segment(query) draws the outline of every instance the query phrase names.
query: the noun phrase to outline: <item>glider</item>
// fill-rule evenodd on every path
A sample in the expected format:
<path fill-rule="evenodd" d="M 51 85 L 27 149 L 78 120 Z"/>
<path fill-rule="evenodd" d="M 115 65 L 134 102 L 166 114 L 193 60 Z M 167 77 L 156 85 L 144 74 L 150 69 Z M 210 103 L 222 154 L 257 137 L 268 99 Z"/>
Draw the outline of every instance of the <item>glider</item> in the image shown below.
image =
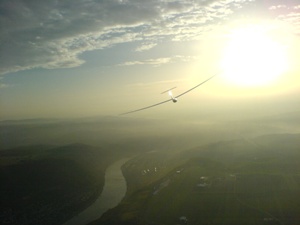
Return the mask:
<path fill-rule="evenodd" d="M 177 87 L 174 87 L 163 92 L 161 94 L 168 92 L 171 98 L 169 99 L 155 104 L 145 107 L 131 111 L 120 114 L 120 115 L 124 115 L 140 111 L 157 106 L 171 101 L 174 103 L 176 103 L 178 100 L 178 98 L 184 95 L 200 86 L 208 81 L 217 75 L 217 73 L 206 80 L 197 85 L 190 89 L 174 97 L 172 94 L 171 90 Z"/>

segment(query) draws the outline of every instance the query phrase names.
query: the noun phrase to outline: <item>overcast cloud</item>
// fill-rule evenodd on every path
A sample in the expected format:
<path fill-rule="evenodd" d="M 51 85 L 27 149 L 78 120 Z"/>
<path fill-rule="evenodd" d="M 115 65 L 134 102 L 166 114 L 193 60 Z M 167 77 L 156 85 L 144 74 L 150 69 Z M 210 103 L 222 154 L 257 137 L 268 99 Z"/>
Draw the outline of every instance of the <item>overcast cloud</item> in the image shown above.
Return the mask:
<path fill-rule="evenodd" d="M 139 47 L 132 51 L 146 51 L 156 46 L 158 41 L 163 40 L 181 41 L 196 40 L 213 24 L 224 21 L 234 13 L 250 4 L 254 4 L 255 0 L 167 0 L 163 1 L 159 0 L 53 0 L 42 1 L 35 0 L 1 0 L 0 5 L 0 74 L 2 74 L 39 67 L 44 68 L 63 68 L 80 66 L 84 61 L 78 58 L 81 53 L 92 50 L 106 48 L 120 43 L 139 41 L 143 44 Z M 266 6 L 268 10 L 277 12 L 275 17 L 298 24 L 300 7 L 296 5 L 275 4 Z M 172 60 L 152 59 L 148 61 L 134 63 L 166 63 Z"/>

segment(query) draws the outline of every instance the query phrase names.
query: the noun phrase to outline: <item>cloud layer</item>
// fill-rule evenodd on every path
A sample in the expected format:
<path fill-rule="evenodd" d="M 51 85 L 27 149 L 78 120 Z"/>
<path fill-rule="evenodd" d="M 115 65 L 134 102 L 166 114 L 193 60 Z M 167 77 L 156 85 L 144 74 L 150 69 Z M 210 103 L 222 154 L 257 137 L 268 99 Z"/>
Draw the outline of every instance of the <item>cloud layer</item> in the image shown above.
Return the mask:
<path fill-rule="evenodd" d="M 138 41 L 143 44 L 134 50 L 140 52 L 148 50 L 156 46 L 158 42 L 165 40 L 177 41 L 198 40 L 203 33 L 211 29 L 213 25 L 225 20 L 234 13 L 253 3 L 253 0 L 153 0 L 146 1 L 142 0 L 51 0 L 45 1 L 33 0 L 1 0 L 0 5 L 0 75 L 12 72 L 34 68 L 63 68 L 80 66 L 84 61 L 78 58 L 82 52 L 106 48 L 121 43 Z M 284 14 L 278 13 L 278 17 L 288 20 L 299 21 L 299 5 L 287 6 L 283 4 L 272 4 L 267 7 L 271 12 L 289 8 L 288 13 Z M 143 63 L 154 64 L 162 59 L 159 59 Z"/>

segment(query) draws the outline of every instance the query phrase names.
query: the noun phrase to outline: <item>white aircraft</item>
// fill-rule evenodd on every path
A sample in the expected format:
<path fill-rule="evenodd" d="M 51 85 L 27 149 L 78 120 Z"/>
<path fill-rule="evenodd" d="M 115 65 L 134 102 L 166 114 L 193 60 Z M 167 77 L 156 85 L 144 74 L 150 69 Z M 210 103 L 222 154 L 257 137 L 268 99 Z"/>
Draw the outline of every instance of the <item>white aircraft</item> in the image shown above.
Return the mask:
<path fill-rule="evenodd" d="M 173 87 L 173 88 L 167 90 L 161 93 L 162 94 L 166 93 L 167 91 L 169 95 L 170 96 L 172 101 L 175 103 L 177 102 L 177 98 L 174 98 L 172 92 L 170 91 L 174 89 L 177 87 Z"/>
<path fill-rule="evenodd" d="M 161 94 L 168 92 L 170 97 L 171 97 L 170 99 L 154 104 L 149 106 L 138 109 L 131 111 L 120 114 L 121 115 L 129 114 L 132 113 L 140 111 L 157 106 L 171 101 L 174 103 L 176 103 L 178 100 L 178 98 L 191 91 L 205 83 L 217 75 L 217 73 L 206 80 L 197 85 L 190 89 L 174 97 L 171 91 L 172 90 L 176 88 L 177 87 L 174 87 L 163 92 Z"/>

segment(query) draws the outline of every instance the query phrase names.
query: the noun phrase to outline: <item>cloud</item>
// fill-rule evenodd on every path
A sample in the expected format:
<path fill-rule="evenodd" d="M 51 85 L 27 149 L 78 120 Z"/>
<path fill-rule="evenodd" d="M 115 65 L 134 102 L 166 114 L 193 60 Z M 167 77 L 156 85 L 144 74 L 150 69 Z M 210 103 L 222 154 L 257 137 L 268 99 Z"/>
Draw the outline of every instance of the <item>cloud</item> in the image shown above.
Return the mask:
<path fill-rule="evenodd" d="M 178 83 L 186 82 L 186 79 L 176 79 L 172 80 L 165 80 L 153 82 L 145 83 L 136 83 L 128 85 L 128 86 L 132 88 L 133 87 L 143 88 L 156 86 L 165 85 L 177 84 Z"/>
<path fill-rule="evenodd" d="M 171 58 L 167 58 L 168 57 L 164 58 L 161 58 L 151 59 L 139 61 L 129 61 L 118 65 L 121 66 L 126 66 L 143 65 L 149 65 L 158 66 L 169 63 L 171 62 Z"/>
<path fill-rule="evenodd" d="M 4 77 L 0 77 L 0 89 L 11 87 L 14 85 L 10 85 L 5 83 L 1 81 L 3 78 Z"/>
<path fill-rule="evenodd" d="M 116 44 L 137 41 L 141 41 L 146 44 L 139 47 L 135 51 L 145 51 L 155 46 L 158 41 L 165 40 L 182 41 L 198 39 L 213 24 L 223 20 L 252 0 L 180 0 L 168 0 L 164 1 L 156 0 L 145 1 L 141 0 L 64 0 L 60 1 L 54 0 L 41 1 L 35 0 L 28 1 L 18 0 L 2 0 L 0 4 L 0 28 L 0 74 L 4 74 L 34 68 L 56 68 L 77 67 L 85 62 L 77 57 L 83 52 L 110 47 Z M 149 65 L 157 63 L 149 61 Z"/>
<path fill-rule="evenodd" d="M 144 65 L 161 66 L 161 65 L 170 63 L 179 62 L 189 62 L 198 59 L 197 57 L 188 56 L 176 55 L 175 56 L 169 57 L 159 58 L 151 59 L 136 61 L 130 61 L 117 65 L 120 66 L 127 66 Z"/>
<path fill-rule="evenodd" d="M 157 45 L 157 43 L 143 43 L 143 44 L 136 48 L 135 51 L 137 52 L 141 52 L 146 51 L 151 49 Z"/>
<path fill-rule="evenodd" d="M 274 6 L 270 7 L 270 9 L 275 10 L 279 10 L 277 15 L 276 16 L 278 20 L 284 21 L 293 26 L 294 33 L 299 34 L 300 34 L 300 5 L 288 4 L 290 5 L 282 5 Z M 279 9 L 285 9 L 284 11 Z"/>
<path fill-rule="evenodd" d="M 9 87 L 11 86 L 3 83 L 0 83 L 0 89 Z"/>
<path fill-rule="evenodd" d="M 289 8 L 285 5 L 277 5 L 269 7 L 270 10 L 277 10 L 278 9 Z"/>

